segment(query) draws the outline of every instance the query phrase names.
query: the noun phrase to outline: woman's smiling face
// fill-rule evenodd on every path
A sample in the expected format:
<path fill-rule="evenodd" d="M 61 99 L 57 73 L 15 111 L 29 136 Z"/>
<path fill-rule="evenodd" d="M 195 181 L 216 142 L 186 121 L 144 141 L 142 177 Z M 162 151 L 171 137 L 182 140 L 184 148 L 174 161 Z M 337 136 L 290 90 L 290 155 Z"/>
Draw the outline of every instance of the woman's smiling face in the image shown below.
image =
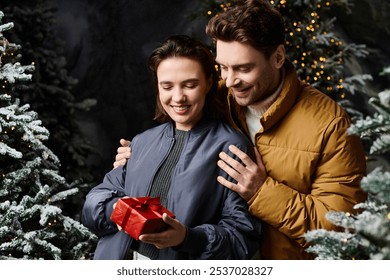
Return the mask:
<path fill-rule="evenodd" d="M 165 111 L 175 123 L 178 130 L 191 130 L 197 122 L 202 118 L 206 95 L 211 86 L 211 80 L 208 81 L 203 71 L 201 64 L 195 60 L 183 57 L 171 57 L 162 61 L 157 68 L 157 72 L 159 99 Z"/>

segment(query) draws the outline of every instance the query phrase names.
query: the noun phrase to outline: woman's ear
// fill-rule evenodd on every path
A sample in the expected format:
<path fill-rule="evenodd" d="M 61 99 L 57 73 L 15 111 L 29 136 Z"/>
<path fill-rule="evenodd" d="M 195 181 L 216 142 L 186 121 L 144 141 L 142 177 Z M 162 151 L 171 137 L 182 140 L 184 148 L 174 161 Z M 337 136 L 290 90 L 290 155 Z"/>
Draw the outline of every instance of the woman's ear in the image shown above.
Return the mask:
<path fill-rule="evenodd" d="M 282 44 L 278 46 L 275 51 L 274 54 L 275 67 L 278 69 L 282 68 L 284 64 L 286 57 L 286 53 L 284 45 L 283 46 Z"/>

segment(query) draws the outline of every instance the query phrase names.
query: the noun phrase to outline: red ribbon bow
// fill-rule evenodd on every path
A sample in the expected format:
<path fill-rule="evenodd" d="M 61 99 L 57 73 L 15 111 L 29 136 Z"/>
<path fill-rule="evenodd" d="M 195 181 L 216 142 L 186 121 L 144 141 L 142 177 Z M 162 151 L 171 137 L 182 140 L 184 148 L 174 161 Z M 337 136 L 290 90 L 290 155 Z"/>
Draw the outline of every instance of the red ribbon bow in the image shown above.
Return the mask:
<path fill-rule="evenodd" d="M 148 208 L 155 211 L 159 211 L 161 209 L 160 198 L 158 197 L 153 198 L 151 197 L 139 197 L 137 198 L 131 198 L 129 205 L 131 207 L 138 210 L 144 211 L 148 209 Z"/>

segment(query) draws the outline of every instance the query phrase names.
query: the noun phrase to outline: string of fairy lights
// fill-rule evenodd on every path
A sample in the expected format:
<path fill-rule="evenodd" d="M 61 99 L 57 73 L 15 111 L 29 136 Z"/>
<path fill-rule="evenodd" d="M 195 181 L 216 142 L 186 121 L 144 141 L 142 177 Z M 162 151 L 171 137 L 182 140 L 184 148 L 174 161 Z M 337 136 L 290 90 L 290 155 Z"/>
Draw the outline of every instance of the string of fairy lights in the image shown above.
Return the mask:
<path fill-rule="evenodd" d="M 338 99 L 344 99 L 346 96 L 343 85 L 343 79 L 342 66 L 344 62 L 343 55 L 343 42 L 330 34 L 324 28 L 321 15 L 324 10 L 329 9 L 332 5 L 331 1 L 312 1 L 313 5 L 305 4 L 299 6 L 293 1 L 282 0 L 278 1 L 270 0 L 269 2 L 278 9 L 285 18 L 286 26 L 286 37 L 285 44 L 290 60 L 296 67 L 301 79 L 315 86 L 329 95 Z M 212 17 L 219 12 L 230 8 L 233 3 L 229 1 L 223 1 L 223 3 L 215 4 L 208 6 L 205 12 L 208 18 Z M 320 41 L 318 36 L 322 36 Z"/>

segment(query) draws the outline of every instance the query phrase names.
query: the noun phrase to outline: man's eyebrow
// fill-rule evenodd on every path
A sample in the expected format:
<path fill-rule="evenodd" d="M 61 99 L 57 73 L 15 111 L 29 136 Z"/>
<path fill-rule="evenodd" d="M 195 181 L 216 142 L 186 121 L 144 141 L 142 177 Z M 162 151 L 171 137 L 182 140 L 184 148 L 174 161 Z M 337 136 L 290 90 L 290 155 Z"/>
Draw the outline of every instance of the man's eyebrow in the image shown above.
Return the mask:
<path fill-rule="evenodd" d="M 233 69 L 248 68 L 253 68 L 255 65 L 255 63 L 244 63 L 242 64 L 237 64 L 232 66 L 233 68 Z"/>
<path fill-rule="evenodd" d="M 231 67 L 235 69 L 243 67 L 248 67 L 250 68 L 255 66 L 255 63 L 251 62 L 247 62 L 249 63 L 235 64 L 231 66 Z M 216 60 L 215 62 L 220 65 L 224 65 Z"/>

